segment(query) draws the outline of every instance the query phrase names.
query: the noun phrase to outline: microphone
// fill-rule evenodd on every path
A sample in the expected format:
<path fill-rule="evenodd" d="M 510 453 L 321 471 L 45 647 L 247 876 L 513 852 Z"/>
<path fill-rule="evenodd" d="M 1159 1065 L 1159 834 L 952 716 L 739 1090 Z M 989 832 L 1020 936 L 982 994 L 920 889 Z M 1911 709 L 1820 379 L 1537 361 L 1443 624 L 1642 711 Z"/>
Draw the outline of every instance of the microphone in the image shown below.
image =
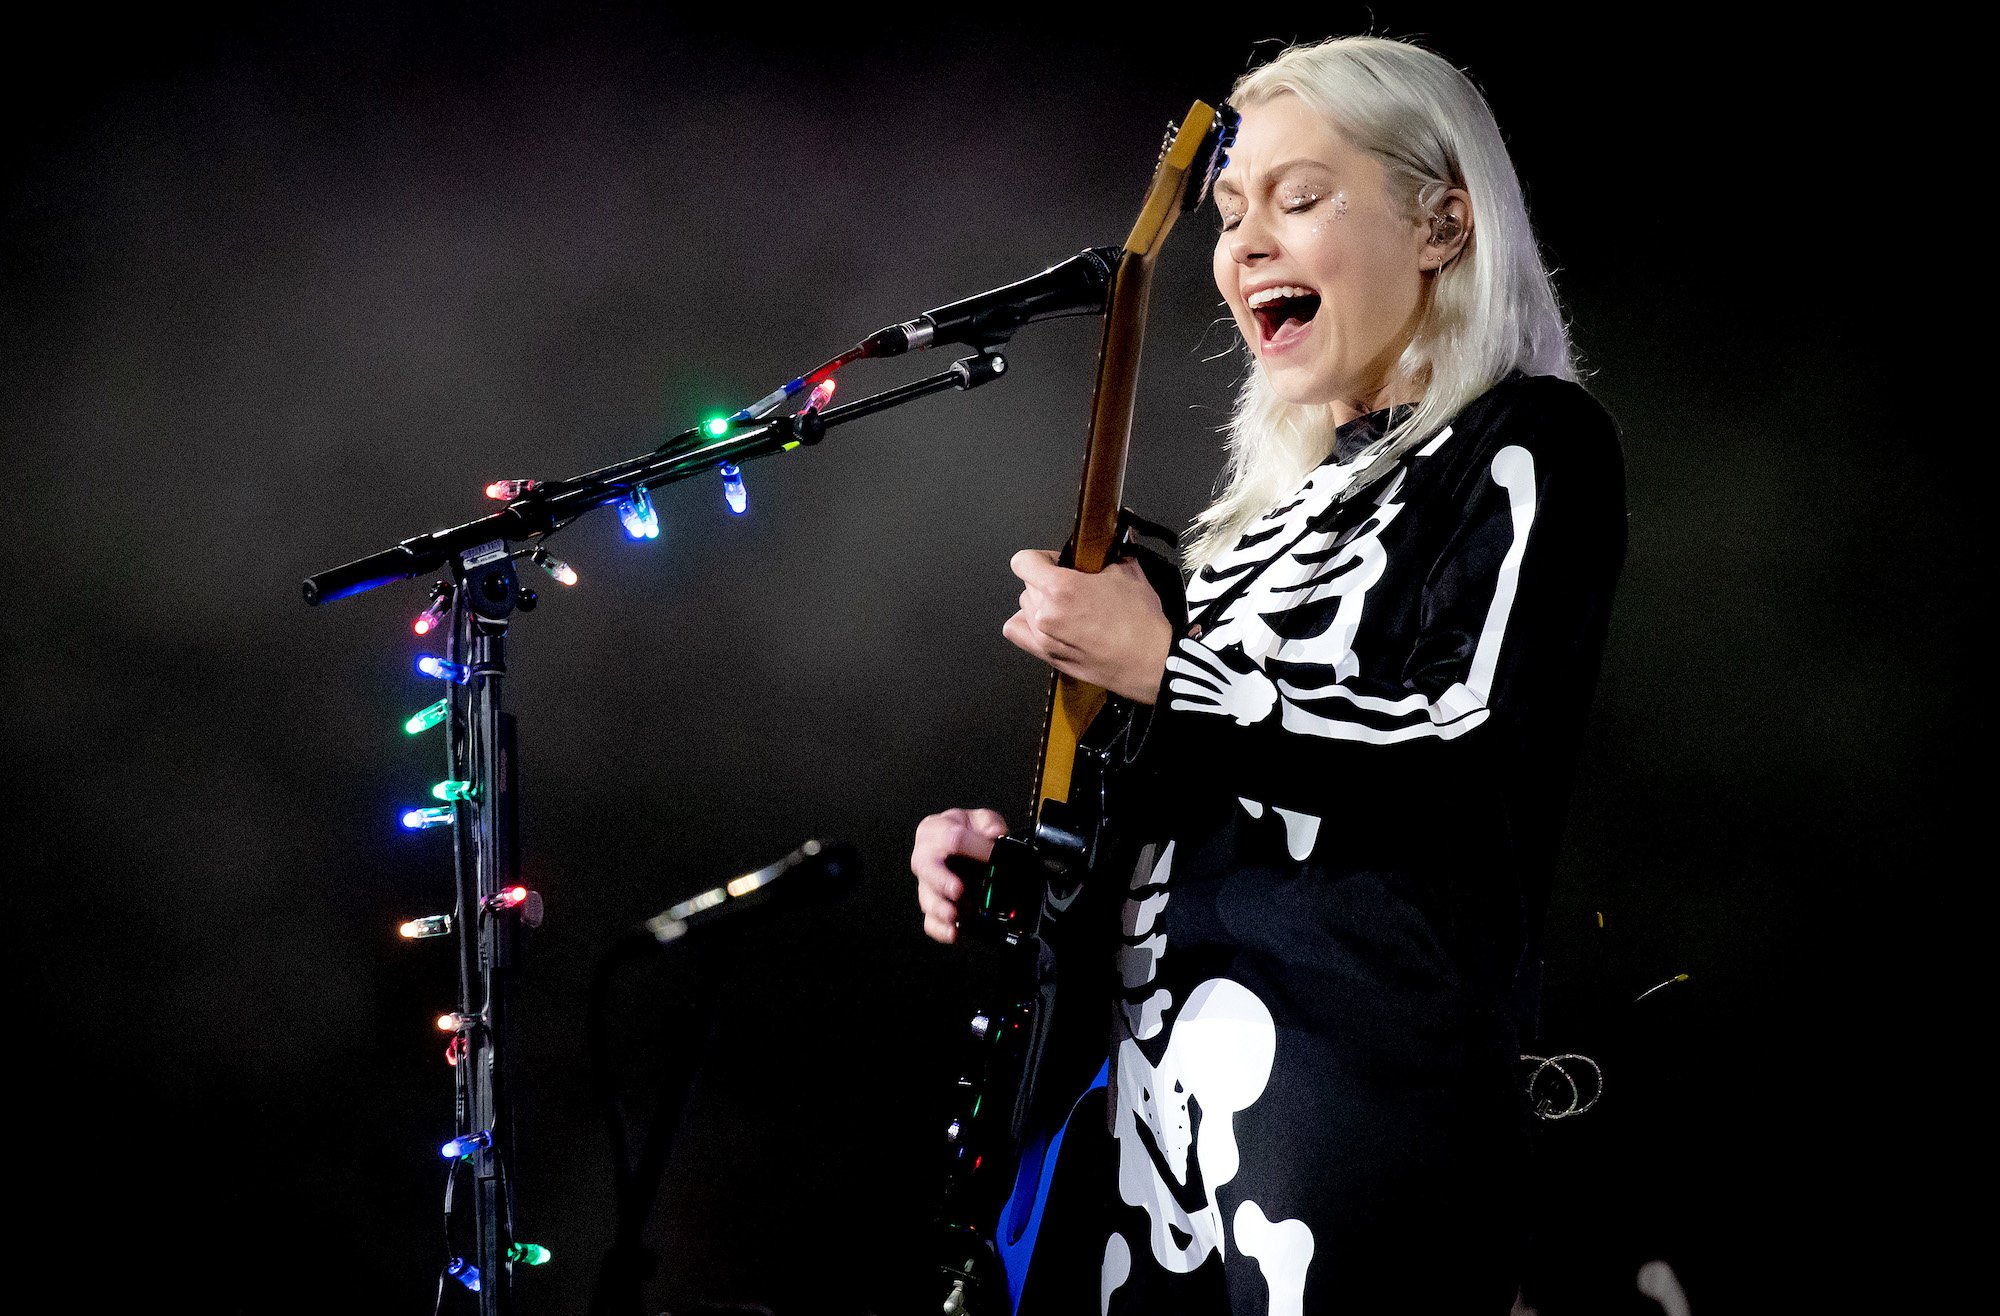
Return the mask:
<path fill-rule="evenodd" d="M 682 901 L 636 926 L 630 934 L 634 940 L 648 939 L 660 945 L 672 944 L 694 930 L 772 901 L 782 891 L 802 894 L 809 891 L 826 892 L 834 882 L 858 875 L 863 867 L 860 852 L 850 843 L 812 839 L 776 862 Z"/>
<path fill-rule="evenodd" d="M 863 341 L 860 350 L 865 357 L 887 357 L 947 343 L 989 348 L 1007 340 L 1020 325 L 1037 320 L 1103 312 L 1124 248 L 1115 246 L 1090 248 L 1024 280 L 928 311 L 915 319 L 882 329 Z"/>

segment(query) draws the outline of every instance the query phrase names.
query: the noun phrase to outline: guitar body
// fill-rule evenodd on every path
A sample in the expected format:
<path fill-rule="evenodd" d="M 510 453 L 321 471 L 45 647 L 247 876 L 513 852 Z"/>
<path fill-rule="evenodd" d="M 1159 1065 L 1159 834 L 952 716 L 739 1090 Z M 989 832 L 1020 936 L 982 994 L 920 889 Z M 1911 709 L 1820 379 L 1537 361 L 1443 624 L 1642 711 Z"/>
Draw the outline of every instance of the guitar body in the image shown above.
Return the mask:
<path fill-rule="evenodd" d="M 1146 711 L 1059 672 L 1052 681 L 1029 830 L 997 841 L 990 864 L 953 863 L 967 885 L 960 926 L 1006 946 L 1003 993 L 968 1020 L 946 1133 L 949 1169 L 940 1220 L 940 1261 L 949 1286 L 942 1310 L 951 1315 L 1005 1316 L 1038 1292 L 1068 1295 L 1034 1312 L 1095 1311 L 1095 1279 L 1051 1274 L 1036 1245 L 1044 1229 L 1060 1232 L 1063 1217 L 1087 1217 L 1108 1177 L 1075 1150 L 1103 1143 L 1103 1073 L 1115 1000 L 1119 911 L 1150 827 L 1141 811 L 1151 792 L 1134 775 Z M 1126 551 L 1137 520 L 1121 509 L 1122 487 L 1150 281 L 1157 252 L 1178 214 L 1199 204 L 1223 162 L 1235 116 L 1197 102 L 1164 146 L 1144 208 L 1125 246 L 1109 298 L 1076 524 L 1062 564 L 1094 574 Z M 1179 597 L 1179 575 L 1164 561 L 1140 554 L 1164 601 Z"/>
<path fill-rule="evenodd" d="M 1113 810 L 1089 820 L 1095 843 L 1074 847 L 1075 833 L 1054 840 L 1001 837 L 990 864 L 955 864 L 971 894 L 960 925 L 1007 946 L 1000 997 L 971 1014 L 947 1139 L 953 1162 L 943 1217 L 953 1279 L 963 1276 L 963 1261 L 975 1258 L 976 1301 L 963 1306 L 977 1316 L 1015 1311 L 1032 1275 L 1039 1290 L 1060 1281 L 1034 1265 L 1041 1231 L 1064 1214 L 1089 1216 L 1102 1179 L 1075 1155 L 1104 1130 L 1101 1104 L 1093 1106 L 1090 1094 L 1102 1092 L 1110 1011 L 1115 1007 L 1117 918 L 1141 842 L 1120 830 L 1115 809 L 1120 799 L 1141 794 L 1123 773 L 1133 721 L 1130 707 L 1113 699 L 1092 723 L 1070 765 L 1080 801 L 1109 803 Z"/>

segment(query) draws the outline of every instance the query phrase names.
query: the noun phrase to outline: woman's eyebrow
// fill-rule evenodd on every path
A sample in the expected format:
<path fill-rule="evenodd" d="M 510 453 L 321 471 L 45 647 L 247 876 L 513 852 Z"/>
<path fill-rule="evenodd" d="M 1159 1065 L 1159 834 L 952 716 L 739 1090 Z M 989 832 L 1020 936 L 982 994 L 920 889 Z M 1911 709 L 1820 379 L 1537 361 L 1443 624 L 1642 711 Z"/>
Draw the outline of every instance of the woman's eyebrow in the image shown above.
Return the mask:
<path fill-rule="evenodd" d="M 1266 173 L 1263 181 L 1267 184 L 1287 171 L 1302 165 L 1315 167 L 1331 172 L 1330 168 L 1321 161 L 1308 157 L 1300 157 L 1281 162 L 1271 167 Z M 1225 177 L 1219 177 L 1213 185 L 1213 190 L 1217 192 L 1226 192 L 1238 196 L 1242 196 L 1242 190 L 1236 183 Z"/>

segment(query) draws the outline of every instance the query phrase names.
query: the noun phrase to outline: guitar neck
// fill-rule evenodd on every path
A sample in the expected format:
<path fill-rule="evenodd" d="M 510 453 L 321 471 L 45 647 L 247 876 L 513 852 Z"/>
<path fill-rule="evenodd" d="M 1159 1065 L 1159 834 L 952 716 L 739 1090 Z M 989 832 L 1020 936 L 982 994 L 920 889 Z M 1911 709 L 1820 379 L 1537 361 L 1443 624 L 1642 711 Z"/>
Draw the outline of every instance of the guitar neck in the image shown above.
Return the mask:
<path fill-rule="evenodd" d="M 1102 347 L 1087 450 L 1071 541 L 1071 567 L 1091 574 L 1102 570 L 1110 561 L 1117 534 L 1135 400 L 1135 388 L 1144 341 L 1146 310 L 1154 266 L 1149 258 L 1128 253 L 1121 263 L 1114 288 Z"/>
<path fill-rule="evenodd" d="M 1211 107 L 1197 100 L 1164 145 L 1146 201 L 1125 242 L 1106 313 L 1076 517 L 1066 555 L 1066 565 L 1089 574 L 1103 570 L 1115 552 L 1150 289 L 1158 253 L 1181 211 L 1190 206 L 1190 173 L 1203 191 L 1219 165 L 1229 123 Z M 1074 761 L 1085 732 L 1107 702 L 1108 692 L 1058 672 L 1052 679 L 1037 770 L 1032 815 L 1040 821 L 1045 802 L 1068 803 L 1072 786 Z"/>
<path fill-rule="evenodd" d="M 1086 573 L 1100 572 L 1110 561 L 1116 543 L 1148 299 L 1153 269 L 1152 259 L 1128 251 L 1118 269 L 1107 312 L 1076 517 L 1066 554 L 1067 566 Z M 1105 690 L 1058 672 L 1052 677 L 1038 768 L 1034 810 L 1037 817 L 1045 800 L 1068 801 L 1074 757 L 1082 736 L 1108 700 Z"/>

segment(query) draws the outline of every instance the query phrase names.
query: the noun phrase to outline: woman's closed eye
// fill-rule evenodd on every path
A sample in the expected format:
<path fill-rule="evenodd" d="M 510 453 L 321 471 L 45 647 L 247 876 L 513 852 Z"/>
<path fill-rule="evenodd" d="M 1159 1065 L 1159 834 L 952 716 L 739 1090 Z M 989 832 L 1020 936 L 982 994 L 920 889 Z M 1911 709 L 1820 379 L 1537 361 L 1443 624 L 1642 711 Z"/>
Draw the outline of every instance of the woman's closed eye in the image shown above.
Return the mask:
<path fill-rule="evenodd" d="M 1312 208 L 1321 198 L 1320 194 L 1314 190 L 1291 194 L 1280 201 L 1280 208 L 1284 213 L 1293 214 L 1302 213 Z M 1220 231 L 1225 233 L 1231 231 L 1239 225 L 1243 217 L 1241 212 L 1225 212 L 1220 215 Z"/>

